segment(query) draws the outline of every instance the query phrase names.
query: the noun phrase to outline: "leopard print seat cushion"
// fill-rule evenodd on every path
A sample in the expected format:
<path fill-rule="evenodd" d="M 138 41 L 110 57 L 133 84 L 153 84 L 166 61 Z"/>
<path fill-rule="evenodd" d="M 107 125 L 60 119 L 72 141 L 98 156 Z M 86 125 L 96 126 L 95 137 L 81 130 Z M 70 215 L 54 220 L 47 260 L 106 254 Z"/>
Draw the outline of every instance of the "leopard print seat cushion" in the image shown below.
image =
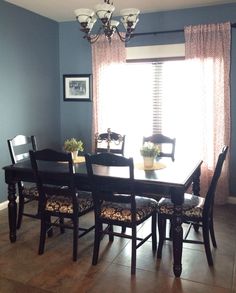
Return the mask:
<path fill-rule="evenodd" d="M 45 210 L 52 212 L 61 213 L 65 213 L 72 214 L 73 212 L 73 206 L 71 197 L 67 197 L 62 195 L 61 196 L 51 195 L 53 196 L 49 195 L 51 196 L 47 198 Z M 79 213 L 83 213 L 83 212 L 92 208 L 93 206 L 93 202 L 92 195 L 90 192 L 80 191 L 79 190 L 77 199 L 78 201 Z"/>
<path fill-rule="evenodd" d="M 111 202 L 105 201 L 101 206 L 101 218 L 106 219 L 125 222 L 131 222 L 131 205 L 127 203 L 121 203 Z M 157 207 L 157 201 L 153 199 L 142 197 L 136 196 L 136 221 L 138 222 L 140 221 L 149 215 L 153 213 L 153 211 L 156 211 Z"/>
<path fill-rule="evenodd" d="M 184 195 L 183 212 L 183 216 L 187 217 L 188 218 L 202 218 L 203 207 L 204 205 L 205 199 L 191 194 L 186 194 Z M 166 198 L 162 198 L 158 203 L 158 207 L 157 209 L 159 214 L 172 215 L 174 211 L 173 206 L 174 208 L 173 202 L 172 204 L 171 199 Z"/>
<path fill-rule="evenodd" d="M 38 199 L 39 195 L 39 194 L 38 190 L 36 186 L 24 186 L 22 192 L 23 196 L 27 198 L 33 198 L 31 199 L 35 198 Z"/>

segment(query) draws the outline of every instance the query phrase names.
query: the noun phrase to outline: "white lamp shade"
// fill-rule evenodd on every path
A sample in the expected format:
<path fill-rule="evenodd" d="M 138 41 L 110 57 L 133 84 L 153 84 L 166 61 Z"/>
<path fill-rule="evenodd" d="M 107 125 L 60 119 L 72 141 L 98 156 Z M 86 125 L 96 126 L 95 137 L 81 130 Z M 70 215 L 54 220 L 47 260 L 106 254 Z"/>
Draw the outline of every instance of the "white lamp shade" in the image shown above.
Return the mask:
<path fill-rule="evenodd" d="M 122 17 L 125 22 L 129 21 L 136 22 L 137 19 L 140 12 L 141 11 L 135 8 L 128 8 L 126 9 L 122 9 L 120 12 L 120 13 Z"/>
<path fill-rule="evenodd" d="M 110 19 L 112 14 L 115 9 L 115 7 L 113 5 L 105 3 L 101 4 L 99 4 L 95 6 L 96 14 L 100 19 L 105 18 Z"/>
<path fill-rule="evenodd" d="M 111 20 L 110 25 L 113 27 L 117 27 L 119 25 L 119 21 L 113 20 Z"/>
<path fill-rule="evenodd" d="M 121 19 L 121 21 L 125 29 L 127 30 L 128 27 L 127 22 L 124 21 L 124 19 Z M 137 18 L 135 22 L 133 22 L 133 25 L 129 28 L 135 29 L 137 22 L 138 24 L 139 19 Z"/>
<path fill-rule="evenodd" d="M 94 15 L 91 20 L 87 26 L 91 31 L 93 27 L 97 20 L 97 19 Z"/>
<path fill-rule="evenodd" d="M 94 15 L 94 11 L 92 9 L 80 8 L 75 10 L 75 14 L 77 18 L 80 23 L 84 22 L 88 22 L 88 23 L 90 22 L 93 15 Z"/>

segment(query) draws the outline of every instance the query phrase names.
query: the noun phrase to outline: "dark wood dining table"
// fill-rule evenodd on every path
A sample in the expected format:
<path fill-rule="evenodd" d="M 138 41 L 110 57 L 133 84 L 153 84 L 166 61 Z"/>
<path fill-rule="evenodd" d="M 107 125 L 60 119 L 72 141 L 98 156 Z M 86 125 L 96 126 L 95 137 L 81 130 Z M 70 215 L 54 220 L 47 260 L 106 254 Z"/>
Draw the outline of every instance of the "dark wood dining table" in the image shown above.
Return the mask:
<path fill-rule="evenodd" d="M 172 201 L 174 204 L 174 212 L 172 221 L 173 229 L 173 270 L 176 277 L 180 277 L 182 270 L 182 248 L 183 244 L 182 213 L 182 206 L 184 194 L 188 188 L 192 185 L 192 191 L 195 195 L 199 195 L 200 189 L 200 174 L 202 161 L 190 158 L 186 158 L 183 160 L 177 160 L 174 162 L 168 161 L 164 161 L 165 167 L 157 170 L 140 170 L 140 168 L 135 168 L 135 189 L 138 194 L 151 197 L 156 194 L 166 196 L 170 196 Z M 5 174 L 5 181 L 8 185 L 8 197 L 9 237 L 11 242 L 15 242 L 17 238 L 16 222 L 17 214 L 16 189 L 16 185 L 18 181 L 35 182 L 33 171 L 29 160 L 24 162 L 3 167 Z M 90 189 L 85 163 L 75 163 L 75 181 L 79 189 L 91 190 Z M 55 180 L 60 177 L 60 182 L 63 182 L 63 171 L 65 167 L 61 164 L 58 163 L 58 165 L 53 167 L 49 163 L 45 168 L 49 171 L 55 173 Z M 123 174 L 117 172 L 114 176 L 121 178 L 121 184 L 125 184 L 122 180 Z M 109 172 L 109 168 L 106 168 L 105 172 Z M 101 172 L 105 175 L 104 170 Z"/>

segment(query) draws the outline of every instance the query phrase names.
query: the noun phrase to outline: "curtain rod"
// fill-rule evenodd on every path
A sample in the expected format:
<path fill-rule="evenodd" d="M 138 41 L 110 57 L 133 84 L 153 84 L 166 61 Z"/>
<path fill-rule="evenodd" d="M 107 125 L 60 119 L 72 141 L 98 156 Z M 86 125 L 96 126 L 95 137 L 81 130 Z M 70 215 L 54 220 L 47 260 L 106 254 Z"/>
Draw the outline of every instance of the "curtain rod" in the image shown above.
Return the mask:
<path fill-rule="evenodd" d="M 178 29 L 176 30 L 159 31 L 153 32 L 140 33 L 136 33 L 132 34 L 132 37 L 138 36 L 149 35 L 164 34 L 173 33 L 184 32 L 184 29 Z M 232 28 L 236 28 L 236 23 L 232 23 L 231 26 Z"/>

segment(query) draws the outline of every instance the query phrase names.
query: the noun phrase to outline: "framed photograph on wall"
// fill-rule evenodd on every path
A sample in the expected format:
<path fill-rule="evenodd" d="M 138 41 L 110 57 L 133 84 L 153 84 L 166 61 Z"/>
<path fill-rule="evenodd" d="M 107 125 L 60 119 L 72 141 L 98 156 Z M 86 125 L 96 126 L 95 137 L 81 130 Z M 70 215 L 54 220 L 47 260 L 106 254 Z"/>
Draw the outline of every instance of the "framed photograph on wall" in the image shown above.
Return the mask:
<path fill-rule="evenodd" d="M 92 87 L 91 74 L 87 74 L 79 75 L 74 74 L 72 75 L 63 75 L 64 98 L 64 101 L 91 101 L 92 99 Z"/>

